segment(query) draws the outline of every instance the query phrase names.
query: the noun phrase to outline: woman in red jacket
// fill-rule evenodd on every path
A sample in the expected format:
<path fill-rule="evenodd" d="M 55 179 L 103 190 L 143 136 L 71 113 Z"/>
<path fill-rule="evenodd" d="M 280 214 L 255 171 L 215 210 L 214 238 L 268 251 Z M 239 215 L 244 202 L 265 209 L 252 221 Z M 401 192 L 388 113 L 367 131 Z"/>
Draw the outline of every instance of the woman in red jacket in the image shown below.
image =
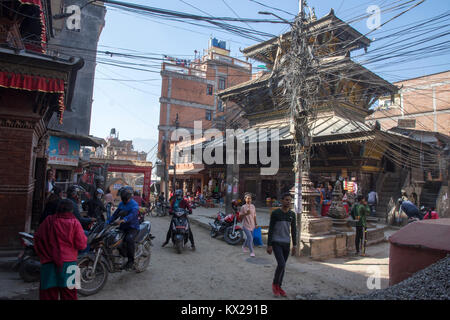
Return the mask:
<path fill-rule="evenodd" d="M 78 251 L 86 248 L 87 244 L 87 239 L 80 223 L 73 214 L 73 203 L 69 200 L 65 199 L 60 201 L 55 214 L 46 218 L 39 228 L 35 235 L 35 249 L 40 259 L 41 267 L 40 300 L 77 300 L 77 291 L 75 285 Z"/>

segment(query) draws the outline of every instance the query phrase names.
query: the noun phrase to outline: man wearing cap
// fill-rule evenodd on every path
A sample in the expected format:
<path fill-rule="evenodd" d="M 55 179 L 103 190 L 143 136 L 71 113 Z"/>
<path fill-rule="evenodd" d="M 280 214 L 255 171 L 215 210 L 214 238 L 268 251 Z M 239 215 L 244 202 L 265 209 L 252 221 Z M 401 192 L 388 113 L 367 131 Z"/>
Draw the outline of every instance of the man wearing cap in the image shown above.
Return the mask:
<path fill-rule="evenodd" d="M 76 186 L 72 186 L 68 188 L 67 193 L 67 199 L 71 200 L 73 204 L 73 214 L 80 222 L 82 226 L 86 229 L 90 223 L 94 222 L 97 219 L 93 218 L 89 217 L 89 218 L 82 217 L 79 211 L 79 203 L 78 205 L 79 200 L 79 196 L 78 194 L 79 190 Z"/>
<path fill-rule="evenodd" d="M 94 197 L 92 198 L 87 202 L 87 206 L 88 216 L 96 219 L 99 221 L 105 221 L 104 214 L 102 213 L 107 211 L 103 204 L 101 200 L 104 194 L 103 190 L 99 188 L 94 193 Z"/>

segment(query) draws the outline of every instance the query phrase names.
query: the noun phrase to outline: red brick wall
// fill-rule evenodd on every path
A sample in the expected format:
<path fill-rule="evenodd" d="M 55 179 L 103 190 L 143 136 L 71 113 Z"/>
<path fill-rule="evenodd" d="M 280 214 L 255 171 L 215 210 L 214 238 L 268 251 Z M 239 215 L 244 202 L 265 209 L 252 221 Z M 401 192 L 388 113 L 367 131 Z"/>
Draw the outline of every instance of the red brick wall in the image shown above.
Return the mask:
<path fill-rule="evenodd" d="M 217 70 L 218 76 L 226 77 L 226 87 L 230 87 L 242 82 L 247 81 L 251 79 L 251 74 L 243 69 L 230 67 L 230 66 L 219 65 L 208 62 L 206 73 L 206 79 L 215 82 L 213 94 L 207 96 L 207 83 L 204 81 L 198 81 L 173 77 L 171 81 L 171 89 L 170 98 L 174 99 L 213 107 L 216 99 L 215 94 L 219 89 L 219 81 L 216 72 Z M 170 109 L 169 122 L 170 127 L 174 125 L 177 112 L 178 114 L 179 127 L 193 128 L 195 121 L 202 121 L 202 125 L 203 129 L 209 129 L 212 125 L 212 121 L 206 120 L 206 109 L 187 106 L 171 103 Z M 167 103 L 161 103 L 160 108 L 160 120 L 159 124 L 163 126 L 167 125 Z M 165 98 L 169 98 L 168 87 L 168 75 L 163 75 L 161 97 Z M 163 134 L 160 130 L 159 139 L 158 151 L 162 152 L 162 140 Z M 219 113 L 216 105 L 216 118 L 224 113 Z M 214 115 L 214 110 L 211 110 L 212 118 Z"/>
<path fill-rule="evenodd" d="M 444 83 L 450 81 L 450 71 L 395 83 L 398 87 L 403 87 L 401 92 L 403 96 L 403 104 L 405 119 L 416 119 L 416 130 L 435 131 L 450 135 L 450 83 Z M 391 108 L 392 109 L 377 111 L 367 120 L 378 119 L 385 130 L 397 126 L 397 117 L 401 115 L 401 108 Z M 446 111 L 448 112 L 436 114 L 437 121 L 436 128 L 434 123 L 435 117 L 433 113 L 434 107 L 439 111 Z M 418 113 L 423 113 L 428 112 L 426 115 L 418 115 Z M 435 98 L 433 104 L 433 94 Z M 391 120 L 389 117 L 395 117 Z"/>
<path fill-rule="evenodd" d="M 17 247 L 19 243 L 18 232 L 23 231 L 29 231 L 31 220 L 33 188 L 31 175 L 33 169 L 32 165 L 33 161 L 32 153 L 33 147 L 33 131 L 29 129 L 0 128 L 0 233 L 0 247 Z"/>
<path fill-rule="evenodd" d="M 34 131 L 33 124 L 40 116 L 32 112 L 36 93 L 20 90 L 15 90 L 0 88 L 0 118 L 19 122 L 11 126 L 0 126 L 0 248 L 19 247 L 20 243 L 18 232 L 29 231 L 31 222 L 33 193 L 34 189 L 33 168 L 35 160 L 35 154 L 34 149 L 39 141 Z M 26 120 L 28 128 L 21 128 L 24 124 L 21 120 Z"/>

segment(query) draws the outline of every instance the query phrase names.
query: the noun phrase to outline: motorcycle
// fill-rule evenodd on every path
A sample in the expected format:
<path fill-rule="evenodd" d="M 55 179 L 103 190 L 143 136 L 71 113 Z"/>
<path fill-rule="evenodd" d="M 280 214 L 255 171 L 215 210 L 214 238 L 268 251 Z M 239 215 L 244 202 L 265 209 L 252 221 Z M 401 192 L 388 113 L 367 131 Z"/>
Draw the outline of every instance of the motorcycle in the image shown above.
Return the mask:
<path fill-rule="evenodd" d="M 21 278 L 26 282 L 34 282 L 39 281 L 40 277 L 40 262 L 38 257 L 34 248 L 34 237 L 31 233 L 19 232 L 22 238 L 21 238 L 24 249 L 19 255 L 17 260 L 13 266 L 13 271 L 18 271 Z"/>
<path fill-rule="evenodd" d="M 198 204 L 193 197 L 189 196 L 188 196 L 184 198 L 189 204 L 191 209 L 196 209 L 198 206 Z"/>
<path fill-rule="evenodd" d="M 100 291 L 104 286 L 108 278 L 108 273 L 120 272 L 124 270 L 123 266 L 126 261 L 127 257 L 126 245 L 124 241 L 125 236 L 125 232 L 119 229 L 118 226 L 112 224 L 108 225 L 106 222 L 96 224 L 89 233 L 87 242 L 90 249 L 89 253 L 79 256 L 77 263 L 80 271 L 80 286 L 79 293 L 86 296 L 94 294 Z M 150 263 L 152 240 L 154 238 L 151 234 L 151 225 L 149 221 L 144 221 L 140 226 L 139 230 L 135 238 L 135 262 L 133 269 L 138 273 L 145 271 Z"/>
<path fill-rule="evenodd" d="M 143 223 L 145 221 L 145 217 L 149 215 L 150 215 L 150 209 L 146 207 L 139 207 L 138 215 L 139 223 Z"/>
<path fill-rule="evenodd" d="M 237 207 L 233 206 L 233 213 L 227 214 L 220 212 L 218 213 L 214 222 L 210 222 L 211 229 L 210 233 L 211 237 L 216 238 L 219 234 L 223 234 L 225 240 L 228 244 L 235 245 L 241 242 L 243 238 L 243 232 L 242 227 L 237 223 L 240 222 L 239 213 Z"/>
<path fill-rule="evenodd" d="M 173 212 L 173 217 L 171 223 L 172 229 L 171 236 L 172 242 L 178 254 L 182 254 L 182 251 L 185 247 L 189 237 L 190 226 L 187 218 L 188 210 L 183 209 L 179 209 Z"/>
<path fill-rule="evenodd" d="M 167 202 L 168 201 L 164 201 L 162 202 L 158 200 L 156 203 L 156 205 L 152 208 L 150 212 L 153 217 L 160 216 L 166 216 L 169 210 L 170 206 Z"/>

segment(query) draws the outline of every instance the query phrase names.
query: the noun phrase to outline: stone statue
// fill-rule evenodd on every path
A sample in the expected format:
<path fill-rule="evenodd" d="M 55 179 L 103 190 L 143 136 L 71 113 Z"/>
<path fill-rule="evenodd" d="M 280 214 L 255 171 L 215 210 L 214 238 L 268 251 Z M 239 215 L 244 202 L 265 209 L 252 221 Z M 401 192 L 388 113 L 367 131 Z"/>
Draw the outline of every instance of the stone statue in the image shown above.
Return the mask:
<path fill-rule="evenodd" d="M 328 216 L 335 219 L 345 219 L 346 217 L 346 211 L 342 203 L 342 196 L 343 198 L 341 181 L 339 179 L 335 184 L 332 195 L 332 198 L 330 208 L 328 212 Z"/>

